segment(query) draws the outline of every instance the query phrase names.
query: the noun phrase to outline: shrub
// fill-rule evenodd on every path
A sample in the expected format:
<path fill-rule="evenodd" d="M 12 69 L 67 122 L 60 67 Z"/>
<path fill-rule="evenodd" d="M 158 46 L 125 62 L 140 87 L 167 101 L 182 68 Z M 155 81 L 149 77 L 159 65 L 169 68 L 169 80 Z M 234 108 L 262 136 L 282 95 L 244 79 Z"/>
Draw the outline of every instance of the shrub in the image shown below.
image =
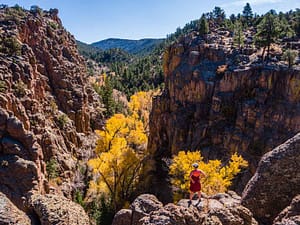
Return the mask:
<path fill-rule="evenodd" d="M 58 24 L 54 22 L 50 21 L 49 20 L 48 24 L 51 28 L 55 30 L 58 29 Z"/>
<path fill-rule="evenodd" d="M 20 44 L 15 37 L 6 37 L 4 38 L 0 38 L 0 51 L 5 54 L 12 55 L 21 55 L 21 46 Z"/>
<path fill-rule="evenodd" d="M 287 63 L 288 61 L 288 66 L 290 69 L 295 62 L 296 58 L 298 54 L 298 51 L 289 49 L 287 50 L 283 53 L 283 61 L 284 59 Z"/>
<path fill-rule="evenodd" d="M 8 88 L 7 85 L 5 81 L 0 81 L 0 91 L 1 93 L 5 93 Z"/>
<path fill-rule="evenodd" d="M 58 107 L 55 101 L 56 100 L 51 99 L 53 100 L 50 100 L 50 107 L 53 113 L 54 112 L 58 110 Z"/>
<path fill-rule="evenodd" d="M 90 203 L 87 210 L 90 217 L 96 224 L 103 225 L 111 225 L 113 220 L 114 215 L 114 211 L 110 201 L 106 198 L 103 196 L 101 196 L 100 199 L 94 199 L 93 202 Z"/>
<path fill-rule="evenodd" d="M 80 205 L 84 208 L 86 207 L 84 200 L 84 197 L 81 191 L 77 190 L 76 190 L 74 198 L 74 201 Z"/>
<path fill-rule="evenodd" d="M 66 124 L 68 120 L 68 116 L 66 114 L 62 114 L 58 117 L 58 121 L 57 121 L 59 126 L 62 128 L 64 128 L 64 127 Z"/>
<path fill-rule="evenodd" d="M 57 159 L 52 158 L 47 162 L 46 163 L 46 170 L 48 175 L 48 179 L 53 179 L 58 177 L 58 164 L 56 160 Z"/>
<path fill-rule="evenodd" d="M 30 12 L 33 13 L 35 15 L 42 15 L 42 10 L 39 6 L 35 5 L 33 5 L 32 7 L 31 5 Z"/>
<path fill-rule="evenodd" d="M 22 97 L 26 95 L 26 90 L 27 86 L 26 85 L 23 81 L 20 81 L 16 83 L 13 88 L 14 88 L 14 91 L 15 95 L 19 96 L 17 97 Z"/>
<path fill-rule="evenodd" d="M 50 8 L 49 12 L 50 12 L 51 15 L 57 16 L 59 12 L 60 11 L 56 8 Z"/>

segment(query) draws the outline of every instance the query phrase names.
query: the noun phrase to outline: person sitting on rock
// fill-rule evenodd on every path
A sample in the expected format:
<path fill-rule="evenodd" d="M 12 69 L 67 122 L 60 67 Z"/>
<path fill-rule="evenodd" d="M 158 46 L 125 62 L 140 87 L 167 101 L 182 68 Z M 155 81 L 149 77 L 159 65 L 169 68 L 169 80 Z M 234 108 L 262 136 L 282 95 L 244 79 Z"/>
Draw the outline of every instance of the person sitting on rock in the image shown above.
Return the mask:
<path fill-rule="evenodd" d="M 199 164 L 195 163 L 191 165 L 195 168 L 190 174 L 190 201 L 189 201 L 190 203 L 193 197 L 196 192 L 198 193 L 198 198 L 200 202 L 201 200 L 201 185 L 200 180 L 201 176 L 203 176 L 205 177 L 206 175 L 202 170 L 198 169 L 198 165 Z"/>

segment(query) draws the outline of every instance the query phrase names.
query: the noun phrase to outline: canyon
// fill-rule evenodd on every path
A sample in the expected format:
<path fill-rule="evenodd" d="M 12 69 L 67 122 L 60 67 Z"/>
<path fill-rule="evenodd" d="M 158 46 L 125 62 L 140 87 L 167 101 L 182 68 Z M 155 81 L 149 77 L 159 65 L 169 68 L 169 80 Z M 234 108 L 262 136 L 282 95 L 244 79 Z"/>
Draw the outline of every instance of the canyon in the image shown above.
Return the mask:
<path fill-rule="evenodd" d="M 144 182 L 145 188 L 134 201 L 115 215 L 113 225 L 132 224 L 140 225 L 169 224 L 220 224 L 246 224 L 250 225 L 263 224 L 280 225 L 299 222 L 300 182 L 299 170 L 300 116 L 300 74 L 299 59 L 294 66 L 288 66 L 282 57 L 284 49 L 300 50 L 299 38 L 282 40 L 280 44 L 272 44 L 268 61 L 261 58 L 262 50 L 254 47 L 253 40 L 254 32 L 247 29 L 245 45 L 241 50 L 237 48 L 230 32 L 226 28 L 213 28 L 208 34 L 202 35 L 195 31 L 185 34 L 167 48 L 163 58 L 164 80 L 165 86 L 160 95 L 154 97 L 150 116 L 148 149 L 150 158 Z M 86 162 L 93 157 L 97 138 L 94 130 L 103 130 L 105 125 L 104 107 L 89 81 L 84 58 L 79 55 L 75 38 L 63 27 L 56 8 L 45 11 L 35 6 L 29 11 L 16 7 L 2 7 L 0 11 L 0 191 L 0 224 L 88 224 L 92 222 L 82 206 L 73 201 L 76 193 L 86 191 L 90 177 Z M 210 196 L 203 194 L 201 201 L 189 204 L 187 198 L 172 204 L 172 188 L 169 182 L 168 167 L 172 159 L 181 150 L 201 151 L 205 161 L 218 158 L 225 164 L 235 151 L 248 161 L 249 165 L 234 181 L 230 191 Z"/>

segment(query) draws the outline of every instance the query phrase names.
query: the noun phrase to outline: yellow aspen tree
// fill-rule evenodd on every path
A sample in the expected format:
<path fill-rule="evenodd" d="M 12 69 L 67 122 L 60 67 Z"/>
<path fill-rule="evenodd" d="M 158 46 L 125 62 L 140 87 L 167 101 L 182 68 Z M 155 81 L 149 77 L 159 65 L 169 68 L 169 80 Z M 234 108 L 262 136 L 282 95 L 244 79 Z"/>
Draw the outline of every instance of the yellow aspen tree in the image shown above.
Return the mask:
<path fill-rule="evenodd" d="M 104 195 L 110 198 L 115 210 L 121 208 L 134 192 L 142 172 L 142 167 L 144 162 L 147 158 L 147 147 L 148 139 L 146 130 L 149 122 L 149 112 L 151 108 L 152 97 L 154 92 L 139 92 L 132 96 L 129 106 L 131 112 L 130 115 L 126 116 L 122 114 L 116 114 L 106 121 L 105 129 L 100 131 L 96 131 L 99 137 L 97 141 L 95 150 L 96 154 L 96 158 L 89 160 L 88 165 L 93 174 L 93 179 L 90 183 L 88 196 L 93 196 Z"/>
<path fill-rule="evenodd" d="M 206 176 L 201 180 L 202 186 L 202 191 L 208 194 L 214 194 L 227 191 L 232 182 L 232 179 L 240 172 L 242 167 L 247 167 L 247 162 L 240 156 L 236 153 L 232 155 L 229 163 L 225 166 L 223 166 L 220 160 L 210 160 L 206 163 L 204 162 L 202 157 L 200 151 L 180 151 L 178 155 L 174 156 L 172 163 L 169 168 L 170 170 L 169 172 L 171 176 L 171 182 L 175 189 L 174 198 L 175 200 L 179 200 L 181 198 L 187 193 L 189 192 L 189 185 L 190 180 L 189 177 L 190 173 L 193 169 L 192 164 L 196 162 L 198 163 L 201 170 L 205 172 Z"/>

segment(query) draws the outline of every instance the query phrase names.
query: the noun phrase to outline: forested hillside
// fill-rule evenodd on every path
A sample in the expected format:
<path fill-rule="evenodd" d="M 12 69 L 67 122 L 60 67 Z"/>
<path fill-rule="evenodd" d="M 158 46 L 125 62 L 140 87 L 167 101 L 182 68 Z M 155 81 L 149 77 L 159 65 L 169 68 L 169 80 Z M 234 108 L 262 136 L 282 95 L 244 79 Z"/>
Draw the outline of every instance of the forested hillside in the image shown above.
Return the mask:
<path fill-rule="evenodd" d="M 210 30 L 223 30 L 233 36 L 232 40 L 240 50 L 242 48 L 246 49 L 254 45 L 263 47 L 263 57 L 268 58 L 271 44 L 276 42 L 276 38 L 290 39 L 287 45 L 293 44 L 293 37 L 300 34 L 299 19 L 299 10 L 282 13 L 277 13 L 274 9 L 262 16 L 253 13 L 250 5 L 246 5 L 242 12 L 237 15 L 232 14 L 227 18 L 224 10 L 219 7 L 215 7 L 213 11 L 202 15 L 199 19 L 194 20 L 188 23 L 182 28 L 179 27 L 173 34 L 169 34 L 165 40 L 156 41 L 153 50 L 144 55 L 140 54 L 133 55 L 121 49 L 97 50 L 89 45 L 83 45 L 79 42 L 79 52 L 88 59 L 92 59 L 95 63 L 88 62 L 89 72 L 92 75 L 101 76 L 105 74 L 108 87 L 120 91 L 126 95 L 128 100 L 134 93 L 140 91 L 146 91 L 164 87 L 164 81 L 162 67 L 163 55 L 167 47 L 187 35 L 193 32 L 201 36 L 210 34 Z M 271 26 L 277 27 L 273 32 L 266 30 L 268 21 L 272 21 Z M 117 39 L 108 39 L 110 40 L 104 48 L 108 48 L 114 44 Z M 146 39 L 135 47 L 137 52 L 141 46 L 147 46 Z M 287 60 L 296 53 L 286 51 L 285 56 Z M 270 38 L 266 34 L 271 34 Z"/>
<path fill-rule="evenodd" d="M 129 53 L 134 55 L 141 56 L 146 55 L 152 52 L 158 45 L 164 41 L 164 39 L 153 39 L 147 38 L 149 39 L 134 40 L 124 39 L 111 38 L 97 42 L 91 44 L 91 46 L 93 46 L 103 50 L 107 50 L 115 48 L 118 48 L 123 50 Z"/>

